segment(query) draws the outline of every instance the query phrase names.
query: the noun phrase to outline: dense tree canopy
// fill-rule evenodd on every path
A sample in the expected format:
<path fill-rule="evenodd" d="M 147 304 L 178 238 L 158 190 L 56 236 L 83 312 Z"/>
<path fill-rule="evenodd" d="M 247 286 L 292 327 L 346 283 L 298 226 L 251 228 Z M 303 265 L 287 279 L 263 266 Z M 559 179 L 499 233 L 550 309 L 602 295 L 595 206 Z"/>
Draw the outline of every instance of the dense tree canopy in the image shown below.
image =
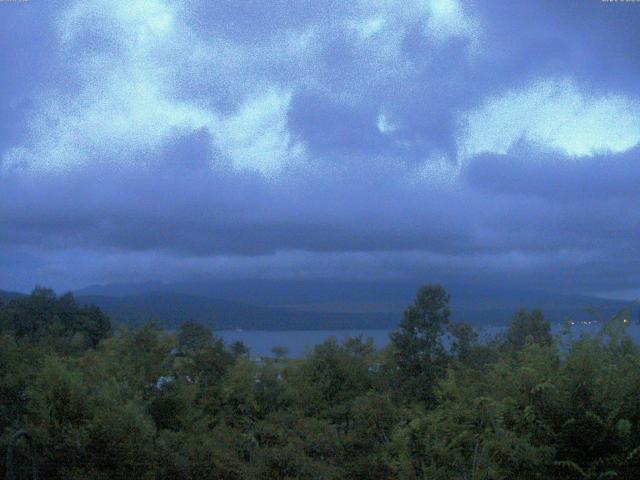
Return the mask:
<path fill-rule="evenodd" d="M 27 338 L 32 341 L 36 341 L 44 339 L 74 339 L 89 346 L 94 347 L 111 333 L 111 322 L 96 306 L 82 306 L 77 303 L 72 293 L 66 293 L 58 298 L 52 289 L 37 287 L 29 296 L 12 300 L 0 308 L 0 328 L 11 333 L 17 339 Z"/>
<path fill-rule="evenodd" d="M 387 349 L 377 350 L 370 340 L 355 337 L 341 343 L 331 339 L 315 347 L 304 359 L 288 359 L 277 349 L 274 358 L 256 360 L 239 346 L 228 346 L 201 326 L 187 323 L 174 335 L 150 324 L 135 330 L 120 329 L 109 336 L 108 320 L 95 309 L 77 305 L 70 294 L 57 297 L 50 290 L 37 289 L 31 296 L 0 306 L 0 447 L 4 450 L 17 427 L 29 429 L 41 453 L 41 477 L 47 480 L 114 479 L 553 479 L 636 479 L 640 466 L 640 348 L 627 336 L 622 318 L 613 318 L 595 337 L 553 338 L 541 312 L 518 312 L 504 335 L 483 343 L 468 325 L 448 323 L 449 297 L 441 286 L 428 286 L 419 291 Z M 19 444 L 16 452 L 17 472 L 27 478 L 27 450 Z"/>
<path fill-rule="evenodd" d="M 551 329 L 550 322 L 544 318 L 544 314 L 539 308 L 529 313 L 524 310 L 518 311 L 514 317 L 505 335 L 505 346 L 513 350 L 518 350 L 522 348 L 528 340 L 540 344 L 547 345 L 552 342 Z"/>
<path fill-rule="evenodd" d="M 405 312 L 399 330 L 392 333 L 391 337 L 394 347 L 394 357 L 399 370 L 398 381 L 408 398 L 418 398 L 428 402 L 433 402 L 433 389 L 436 379 L 443 374 L 446 363 L 445 350 L 442 341 L 445 326 L 449 323 L 450 311 L 449 307 L 450 297 L 441 285 L 427 285 L 419 290 L 414 302 Z"/>
<path fill-rule="evenodd" d="M 213 336 L 211 331 L 207 328 L 199 324 L 189 321 L 182 323 L 178 333 L 177 338 L 179 346 L 185 349 L 192 350 L 201 350 L 211 343 Z"/>

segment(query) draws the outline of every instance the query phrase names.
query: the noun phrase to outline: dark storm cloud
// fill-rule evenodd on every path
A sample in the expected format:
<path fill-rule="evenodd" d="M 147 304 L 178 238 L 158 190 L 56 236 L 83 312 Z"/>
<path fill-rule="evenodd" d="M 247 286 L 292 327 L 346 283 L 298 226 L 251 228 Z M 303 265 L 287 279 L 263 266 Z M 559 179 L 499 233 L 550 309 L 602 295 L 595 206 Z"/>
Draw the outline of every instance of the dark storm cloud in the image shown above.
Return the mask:
<path fill-rule="evenodd" d="M 501 194 L 542 198 L 561 203 L 574 200 L 623 202 L 637 200 L 640 194 L 640 148 L 637 147 L 620 154 L 601 154 L 589 158 L 569 159 L 560 153 L 546 152 L 524 147 L 504 155 L 486 154 L 475 158 L 465 170 L 464 175 L 470 185 L 489 194 Z"/>
<path fill-rule="evenodd" d="M 521 81 L 532 75 L 572 75 L 584 82 L 599 88 L 638 92 L 640 76 L 640 58 L 632 53 L 640 43 L 640 31 L 637 27 L 640 16 L 637 6 L 632 3 L 572 0 L 562 1 L 544 0 L 536 2 L 476 2 L 475 6 L 486 23 L 488 47 L 493 49 L 498 60 L 494 65 L 499 68 L 495 73 L 501 78 L 506 75 Z"/>
<path fill-rule="evenodd" d="M 198 274 L 231 275 L 405 276 L 553 285 L 567 289 L 615 289 L 637 287 L 640 219 L 633 206 L 640 202 L 640 135 L 635 118 L 640 92 L 639 7 L 594 1 L 474 2 L 416 0 L 405 2 L 195 2 L 188 5 L 159 0 L 147 2 L 97 0 L 2 8 L 0 36 L 0 235 L 1 287 L 26 283 L 31 276 L 68 284 L 124 278 Z M 547 85 L 552 93 L 535 93 Z"/>
<path fill-rule="evenodd" d="M 312 175 L 290 176 L 285 185 L 263 179 L 260 175 L 212 171 L 195 161 L 193 165 L 182 163 L 179 170 L 162 164 L 162 169 L 120 172 L 93 168 L 72 175 L 9 181 L 2 185 L 7 199 L 2 205 L 2 241 L 7 244 L 26 244 L 42 248 L 115 248 L 122 251 L 166 250 L 180 256 L 228 254 L 245 255 L 271 254 L 281 250 L 304 250 L 322 252 L 428 251 L 440 254 L 497 254 L 518 250 L 535 254 L 569 249 L 634 251 L 640 216 L 628 207 L 640 200 L 631 172 L 638 172 L 632 151 L 599 168 L 602 159 L 584 160 L 584 166 L 556 156 L 528 161 L 507 156 L 476 158 L 462 175 L 469 188 L 410 186 L 397 179 L 407 174 L 400 167 L 384 170 L 369 163 L 353 163 L 345 170 L 324 170 Z M 196 160 L 199 154 L 194 140 L 184 151 L 178 148 L 184 139 L 168 147 L 165 153 L 180 153 Z"/>
<path fill-rule="evenodd" d="M 358 110 L 338 103 L 334 100 L 320 95 L 307 94 L 296 96 L 293 101 L 289 116 L 289 123 L 293 132 L 304 138 L 309 147 L 319 154 L 339 154 L 343 153 L 368 154 L 376 154 L 393 148 L 393 142 L 383 136 L 377 128 L 374 119 L 378 116 L 377 105 L 358 106 Z"/>
<path fill-rule="evenodd" d="M 33 244 L 39 247 L 115 247 L 122 250 L 168 249 L 183 255 L 208 255 L 226 253 L 255 255 L 290 249 L 332 251 L 408 250 L 428 247 L 443 251 L 467 248 L 457 242 L 462 232 L 454 220 L 446 217 L 439 203 L 443 193 L 404 188 L 402 183 L 389 182 L 384 174 L 370 172 L 371 164 L 354 166 L 342 174 L 326 169 L 313 175 L 291 175 L 285 185 L 266 180 L 257 174 L 205 169 L 182 162 L 179 170 L 163 164 L 160 170 L 114 172 L 96 167 L 69 175 L 27 179 L 6 178 L 2 186 L 7 196 L 1 207 L 3 226 L 0 238 L 3 242 Z M 448 209 L 461 208 L 452 197 Z M 399 171 L 388 170 L 386 174 L 399 175 Z M 168 151 L 177 151 L 173 144 Z M 396 215 L 402 209 L 405 215 Z"/>

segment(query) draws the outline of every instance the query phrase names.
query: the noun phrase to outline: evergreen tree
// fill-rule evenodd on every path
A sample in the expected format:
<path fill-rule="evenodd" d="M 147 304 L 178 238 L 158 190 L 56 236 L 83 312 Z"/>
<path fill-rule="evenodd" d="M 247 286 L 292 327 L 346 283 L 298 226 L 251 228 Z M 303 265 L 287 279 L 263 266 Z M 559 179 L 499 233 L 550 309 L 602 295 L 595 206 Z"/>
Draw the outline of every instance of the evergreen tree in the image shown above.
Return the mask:
<path fill-rule="evenodd" d="M 442 340 L 444 328 L 449 322 L 450 312 L 449 306 L 450 296 L 441 285 L 426 285 L 418 291 L 415 301 L 405 312 L 399 330 L 392 332 L 391 337 L 394 348 L 394 358 L 398 368 L 398 380 L 407 399 L 419 400 L 431 405 L 434 400 L 433 390 L 437 379 L 443 375 L 446 364 L 447 356 Z"/>

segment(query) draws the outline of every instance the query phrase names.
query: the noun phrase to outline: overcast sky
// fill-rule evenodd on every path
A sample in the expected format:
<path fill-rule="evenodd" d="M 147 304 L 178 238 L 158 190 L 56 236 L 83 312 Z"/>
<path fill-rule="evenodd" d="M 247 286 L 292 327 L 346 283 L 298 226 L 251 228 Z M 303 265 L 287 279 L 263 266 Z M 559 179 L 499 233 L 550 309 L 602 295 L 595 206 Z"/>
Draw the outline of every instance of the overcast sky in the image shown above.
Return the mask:
<path fill-rule="evenodd" d="M 44 1 L 0 2 L 0 288 L 27 290 L 37 283 L 63 289 L 116 281 L 185 280 L 196 278 L 288 278 L 423 279 L 427 281 L 489 283 L 586 292 L 640 292 L 640 3 L 593 0 L 381 0 L 377 1 L 109 0 Z"/>

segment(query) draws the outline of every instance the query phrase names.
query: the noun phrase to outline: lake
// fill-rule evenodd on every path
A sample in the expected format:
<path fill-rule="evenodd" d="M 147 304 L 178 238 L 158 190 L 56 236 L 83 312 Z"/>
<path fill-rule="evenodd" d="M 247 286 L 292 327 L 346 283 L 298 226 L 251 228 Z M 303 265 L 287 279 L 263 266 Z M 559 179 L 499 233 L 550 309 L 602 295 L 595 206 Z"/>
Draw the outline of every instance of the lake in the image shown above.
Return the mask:
<path fill-rule="evenodd" d="M 333 336 L 339 343 L 350 337 L 361 336 L 365 339 L 369 337 L 373 339 L 376 348 L 382 348 L 388 345 L 390 341 L 389 336 L 390 330 L 386 329 L 382 330 L 370 329 L 372 330 L 295 330 L 273 331 L 260 331 L 254 330 L 242 331 L 228 330 L 215 332 L 228 344 L 241 340 L 249 348 L 251 356 L 272 356 L 272 349 L 277 346 L 287 347 L 289 357 L 302 357 L 315 346 Z M 585 334 L 596 334 L 601 326 L 598 322 L 588 324 L 578 323 L 572 327 L 572 333 L 575 337 Z M 503 331 L 504 327 L 490 326 L 479 329 L 480 338 L 484 340 L 490 338 Z M 627 332 L 635 341 L 640 342 L 640 325 L 633 323 L 627 327 Z M 556 335 L 560 330 L 562 325 L 554 324 L 551 331 Z"/>

